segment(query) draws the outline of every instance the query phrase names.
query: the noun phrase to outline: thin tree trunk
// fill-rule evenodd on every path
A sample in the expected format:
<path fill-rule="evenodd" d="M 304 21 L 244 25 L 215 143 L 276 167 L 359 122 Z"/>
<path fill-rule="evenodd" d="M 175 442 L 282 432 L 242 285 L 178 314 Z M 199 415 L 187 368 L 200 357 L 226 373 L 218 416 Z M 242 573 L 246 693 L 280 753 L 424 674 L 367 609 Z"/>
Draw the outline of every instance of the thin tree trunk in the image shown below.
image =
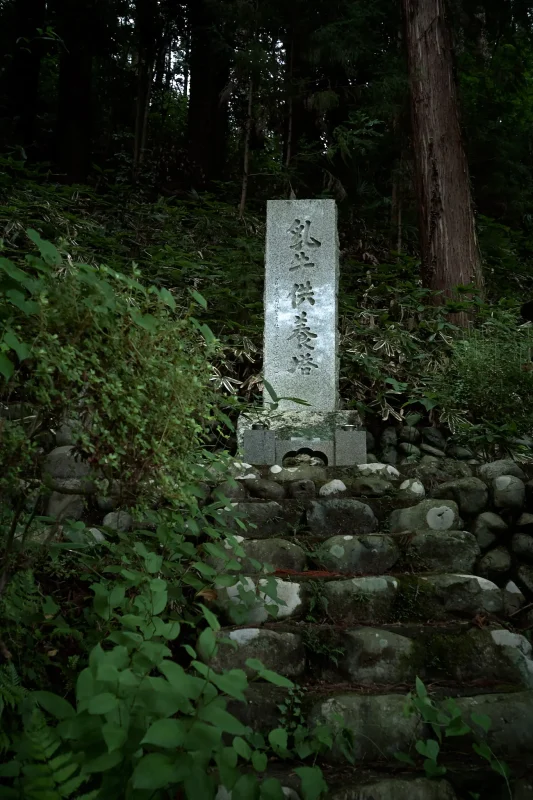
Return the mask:
<path fill-rule="evenodd" d="M 481 262 L 476 235 L 467 161 L 462 141 L 453 71 L 453 59 L 451 34 L 445 14 L 443 0 L 402 0 L 403 4 L 411 95 L 412 129 L 423 270 L 422 275 L 424 286 L 442 292 L 442 297 L 457 297 L 456 286 L 473 284 L 481 291 L 483 284 Z"/>
<path fill-rule="evenodd" d="M 241 218 L 243 217 L 246 203 L 249 178 L 250 144 L 252 126 L 253 106 L 253 79 L 250 77 L 248 93 L 248 100 L 247 117 L 245 131 L 244 147 L 243 166 L 243 173 L 241 197 L 239 210 L 239 214 Z"/>

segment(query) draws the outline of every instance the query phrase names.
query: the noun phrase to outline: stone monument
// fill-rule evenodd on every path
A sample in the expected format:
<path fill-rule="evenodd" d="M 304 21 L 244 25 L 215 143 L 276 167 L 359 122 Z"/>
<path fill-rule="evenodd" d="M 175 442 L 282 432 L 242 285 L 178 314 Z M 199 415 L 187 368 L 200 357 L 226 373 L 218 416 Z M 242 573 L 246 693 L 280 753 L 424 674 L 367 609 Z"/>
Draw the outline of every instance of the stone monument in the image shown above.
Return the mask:
<path fill-rule="evenodd" d="M 316 452 L 330 465 L 345 466 L 366 461 L 365 434 L 360 428 L 360 420 L 356 411 L 339 411 L 338 384 L 338 246 L 336 205 L 334 200 L 279 200 L 267 202 L 266 266 L 265 277 L 264 392 L 264 409 L 241 416 L 238 427 L 239 441 L 245 461 L 254 464 L 281 464 L 284 457 L 302 452 Z"/>

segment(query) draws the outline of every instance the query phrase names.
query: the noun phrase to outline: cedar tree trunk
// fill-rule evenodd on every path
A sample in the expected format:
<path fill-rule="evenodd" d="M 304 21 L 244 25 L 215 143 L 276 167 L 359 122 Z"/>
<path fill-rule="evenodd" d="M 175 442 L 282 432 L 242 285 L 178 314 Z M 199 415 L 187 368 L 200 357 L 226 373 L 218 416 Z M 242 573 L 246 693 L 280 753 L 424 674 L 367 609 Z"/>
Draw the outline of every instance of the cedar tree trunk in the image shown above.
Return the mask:
<path fill-rule="evenodd" d="M 445 14 L 444 0 L 402 0 L 404 13 L 410 84 L 413 139 L 424 285 L 434 290 L 442 291 L 444 297 L 454 297 L 456 286 L 472 284 L 481 290 L 483 283 L 480 256 L 476 237 L 467 161 L 462 141 L 454 76 L 451 34 Z"/>

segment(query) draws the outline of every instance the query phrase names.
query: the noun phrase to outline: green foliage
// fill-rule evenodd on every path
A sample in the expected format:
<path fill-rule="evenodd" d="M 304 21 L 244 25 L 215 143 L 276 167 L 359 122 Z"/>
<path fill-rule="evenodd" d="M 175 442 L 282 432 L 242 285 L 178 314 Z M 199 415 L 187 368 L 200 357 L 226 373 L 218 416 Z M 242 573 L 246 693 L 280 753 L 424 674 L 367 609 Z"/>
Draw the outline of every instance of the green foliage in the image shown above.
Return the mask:
<path fill-rule="evenodd" d="M 493 771 L 504 778 L 510 799 L 512 795 L 509 781 L 510 773 L 508 765 L 497 757 L 482 736 L 487 734 L 491 726 L 491 717 L 473 712 L 470 716 L 470 724 L 465 719 L 463 713 L 454 699 L 450 698 L 437 703 L 429 695 L 424 683 L 417 676 L 416 683 L 416 691 L 409 694 L 404 710 L 406 716 L 417 714 L 423 723 L 430 727 L 435 738 L 421 739 L 416 742 L 415 749 L 424 758 L 423 768 L 428 778 L 435 778 L 446 774 L 446 767 L 438 763 L 444 741 L 448 738 L 457 737 L 466 737 L 473 738 L 472 747 L 475 753 L 487 761 Z M 411 756 L 404 753 L 396 753 L 396 759 L 415 767 L 415 762 Z"/>

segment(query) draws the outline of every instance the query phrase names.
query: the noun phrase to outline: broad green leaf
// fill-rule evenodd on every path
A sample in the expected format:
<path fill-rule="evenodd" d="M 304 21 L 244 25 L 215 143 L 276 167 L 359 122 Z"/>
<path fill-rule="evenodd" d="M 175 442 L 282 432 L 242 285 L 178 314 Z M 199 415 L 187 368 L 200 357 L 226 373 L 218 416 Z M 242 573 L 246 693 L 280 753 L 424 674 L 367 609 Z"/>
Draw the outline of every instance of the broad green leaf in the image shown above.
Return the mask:
<path fill-rule="evenodd" d="M 275 685 L 280 687 L 289 688 L 289 689 L 294 687 L 294 683 L 287 678 L 280 675 L 279 674 L 267 669 L 263 669 L 260 674 L 261 678 Z"/>
<path fill-rule="evenodd" d="M 246 773 L 239 778 L 232 790 L 231 796 L 232 800 L 259 800 L 259 785 L 257 777 L 252 773 Z"/>
<path fill-rule="evenodd" d="M 101 728 L 104 740 L 108 748 L 108 752 L 110 753 L 121 748 L 126 743 L 128 736 L 127 729 L 115 723 L 107 722 Z"/>
<path fill-rule="evenodd" d="M 191 295 L 194 299 L 202 308 L 207 309 L 207 302 L 205 298 L 197 291 L 193 289 L 189 289 L 189 291 Z"/>
<path fill-rule="evenodd" d="M 474 713 L 471 714 L 471 719 L 472 723 L 476 725 L 482 729 L 486 733 L 490 730 L 492 723 L 491 719 L 488 715 L 482 714 Z"/>
<path fill-rule="evenodd" d="M 44 239 L 42 239 L 39 233 L 33 229 L 27 229 L 26 232 L 27 236 L 36 244 L 44 261 L 51 266 L 59 266 L 62 262 L 62 258 L 56 247 L 50 242 Z"/>
<path fill-rule="evenodd" d="M 162 719 L 154 722 L 150 727 L 142 740 L 141 744 L 149 744 L 161 747 L 174 749 L 182 746 L 186 739 L 187 729 L 183 720 L 171 719 Z"/>
<path fill-rule="evenodd" d="M 50 692 L 44 691 L 37 691 L 32 693 L 32 697 L 36 700 L 38 704 L 57 719 L 63 719 L 75 716 L 75 711 L 71 704 L 63 698 Z"/>
<path fill-rule="evenodd" d="M 428 697 L 428 694 L 425 686 L 421 679 L 417 677 L 416 680 L 416 690 L 418 697 L 424 699 Z"/>
<path fill-rule="evenodd" d="M 235 669 L 224 673 L 222 675 L 218 675 L 211 673 L 209 677 L 211 682 L 222 692 L 238 700 L 246 702 L 246 698 L 244 692 L 248 687 L 248 683 L 246 675 L 244 671 Z"/>
<path fill-rule="evenodd" d="M 4 352 L 0 352 L 0 373 L 7 381 L 14 375 L 15 368 L 13 363 Z"/>
<path fill-rule="evenodd" d="M 282 790 L 279 780 L 273 778 L 269 778 L 261 784 L 260 791 L 260 800 L 285 800 L 285 795 Z"/>
<path fill-rule="evenodd" d="M 89 714 L 105 714 L 115 710 L 118 706 L 118 700 L 116 696 L 108 692 L 104 692 L 93 697 L 89 700 L 88 707 Z"/>
<path fill-rule="evenodd" d="M 29 347 L 23 342 L 21 342 L 13 331 L 9 330 L 4 333 L 3 340 L 10 348 L 14 350 L 19 360 L 22 361 L 28 358 L 31 354 Z"/>
<path fill-rule="evenodd" d="M 217 651 L 217 640 L 212 628 L 206 628 L 200 635 L 197 645 L 197 649 L 202 659 L 208 662 L 213 658 Z"/>
<path fill-rule="evenodd" d="M 246 734 L 247 728 L 236 718 L 224 709 L 213 705 L 209 705 L 198 710 L 198 718 L 219 728 L 223 731 L 237 736 Z"/>
<path fill-rule="evenodd" d="M 246 760 L 250 759 L 252 755 L 252 750 L 246 741 L 237 735 L 233 740 L 232 744 L 234 749 L 239 756 Z"/>
<path fill-rule="evenodd" d="M 288 737 L 287 731 L 283 728 L 278 728 L 271 731 L 268 735 L 268 739 L 271 745 L 276 752 L 286 752 L 287 749 Z"/>
<path fill-rule="evenodd" d="M 267 769 L 268 759 L 266 754 L 256 750 L 253 752 L 252 759 L 252 764 L 254 768 L 257 772 L 263 772 Z"/>
<path fill-rule="evenodd" d="M 153 791 L 167 787 L 177 781 L 178 777 L 184 773 L 183 764 L 175 761 L 176 759 L 166 754 L 158 753 L 149 753 L 142 758 L 137 765 L 133 773 L 132 780 L 133 787 L 137 789 L 145 789 Z"/>
<path fill-rule="evenodd" d="M 115 767 L 122 762 L 123 756 L 117 749 L 115 751 L 106 753 L 83 764 L 82 768 L 82 772 L 88 774 L 104 772 Z"/>
<path fill-rule="evenodd" d="M 253 658 L 248 658 L 245 663 L 247 667 L 258 672 L 262 672 L 265 668 L 263 664 L 260 660 Z"/>
<path fill-rule="evenodd" d="M 216 632 L 216 631 L 220 630 L 220 624 L 215 614 L 203 604 L 199 603 L 198 605 L 202 610 L 204 616 L 211 629 Z"/>
<path fill-rule="evenodd" d="M 207 800 L 214 800 L 217 788 L 214 778 L 211 774 L 207 772 L 203 765 L 194 765 L 191 772 L 184 781 L 184 786 L 187 800 L 198 800 L 201 798 Z"/>
<path fill-rule="evenodd" d="M 295 773 L 299 776 L 302 784 L 302 790 L 303 800 L 318 800 L 321 796 L 327 792 L 328 788 L 323 776 L 322 772 L 319 767 L 301 767 L 294 769 Z"/>

